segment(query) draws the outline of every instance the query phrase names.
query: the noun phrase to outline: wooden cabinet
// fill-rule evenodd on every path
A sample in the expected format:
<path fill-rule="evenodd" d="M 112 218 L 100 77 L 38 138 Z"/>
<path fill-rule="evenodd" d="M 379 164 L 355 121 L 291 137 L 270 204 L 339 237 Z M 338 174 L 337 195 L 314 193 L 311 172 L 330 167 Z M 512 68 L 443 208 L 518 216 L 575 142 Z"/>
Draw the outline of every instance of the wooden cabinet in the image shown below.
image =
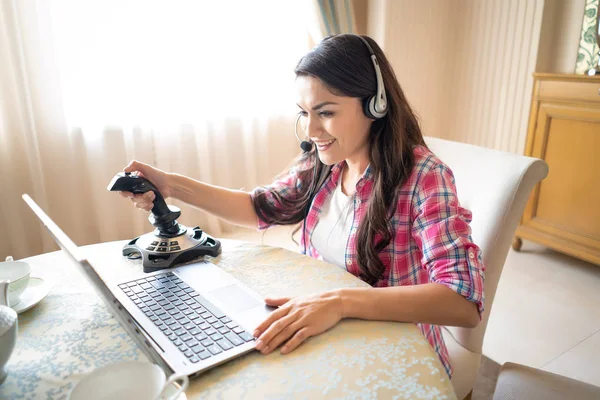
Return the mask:
<path fill-rule="evenodd" d="M 534 74 L 534 87 L 525 155 L 544 159 L 549 165 L 549 175 L 534 188 L 517 231 L 513 247 L 519 251 L 522 239 L 534 241 L 566 254 L 600 265 L 600 77 L 550 74 Z"/>

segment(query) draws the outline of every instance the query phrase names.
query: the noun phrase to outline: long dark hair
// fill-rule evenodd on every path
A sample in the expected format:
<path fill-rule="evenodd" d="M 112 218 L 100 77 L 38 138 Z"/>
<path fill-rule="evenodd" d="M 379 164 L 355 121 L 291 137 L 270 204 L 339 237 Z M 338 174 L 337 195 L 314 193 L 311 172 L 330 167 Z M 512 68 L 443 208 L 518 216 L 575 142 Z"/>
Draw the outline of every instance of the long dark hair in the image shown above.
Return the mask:
<path fill-rule="evenodd" d="M 378 60 L 385 86 L 389 109 L 386 117 L 372 122 L 368 139 L 369 146 L 370 166 L 374 180 L 374 186 L 368 204 L 366 215 L 359 225 L 357 236 L 357 253 L 361 279 L 374 286 L 383 277 L 385 266 L 378 255 L 394 238 L 391 220 L 398 198 L 399 189 L 409 176 L 414 165 L 413 146 L 425 145 L 417 118 L 407 101 L 390 64 L 381 49 L 373 39 L 363 36 L 371 46 Z M 316 76 L 333 94 L 357 98 L 362 100 L 375 94 L 377 88 L 375 71 L 366 45 L 356 35 L 343 34 L 327 37 L 300 60 L 295 70 L 296 76 Z M 315 149 L 299 157 L 292 168 L 296 168 L 298 184 L 293 192 L 282 194 L 267 188 L 258 189 L 253 201 L 254 208 L 260 218 L 271 224 L 284 225 L 295 224 L 302 221 L 314 195 L 326 180 L 331 168 L 320 161 Z M 272 206 L 264 195 L 268 190 L 279 203 L 277 207 Z"/>

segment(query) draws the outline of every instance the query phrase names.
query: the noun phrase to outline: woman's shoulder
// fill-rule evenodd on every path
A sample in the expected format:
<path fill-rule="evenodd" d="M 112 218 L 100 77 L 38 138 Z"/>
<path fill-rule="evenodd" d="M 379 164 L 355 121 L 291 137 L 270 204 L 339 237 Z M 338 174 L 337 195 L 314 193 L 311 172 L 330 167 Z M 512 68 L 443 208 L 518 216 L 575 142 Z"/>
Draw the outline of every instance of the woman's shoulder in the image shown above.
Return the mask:
<path fill-rule="evenodd" d="M 419 145 L 413 148 L 414 161 L 412 170 L 408 180 L 414 185 L 423 184 L 424 180 L 433 176 L 449 176 L 453 178 L 452 170 L 426 146 Z"/>
<path fill-rule="evenodd" d="M 415 146 L 413 149 L 413 166 L 406 180 L 397 188 L 396 215 L 400 218 L 404 218 L 420 209 L 427 199 L 437 199 L 437 201 L 443 201 L 448 198 L 454 197 L 456 192 L 454 176 L 450 169 L 438 156 L 425 146 Z"/>
<path fill-rule="evenodd" d="M 407 206 L 414 210 L 420 209 L 427 198 L 434 198 L 443 199 L 446 195 L 451 196 L 455 191 L 455 183 L 453 173 L 447 165 L 429 149 L 425 146 L 415 146 L 413 149 L 414 160 L 411 172 L 406 180 L 399 190 L 397 209 L 405 213 Z"/>

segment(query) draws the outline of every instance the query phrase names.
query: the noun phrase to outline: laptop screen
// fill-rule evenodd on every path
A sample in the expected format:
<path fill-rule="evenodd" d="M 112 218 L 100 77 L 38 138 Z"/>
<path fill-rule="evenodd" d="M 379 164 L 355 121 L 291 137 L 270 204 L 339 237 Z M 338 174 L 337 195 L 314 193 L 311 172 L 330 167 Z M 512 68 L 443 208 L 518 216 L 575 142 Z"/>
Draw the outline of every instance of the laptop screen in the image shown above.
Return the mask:
<path fill-rule="evenodd" d="M 35 214 L 47 229 L 57 244 L 77 263 L 100 297 L 105 303 L 111 311 L 113 315 L 127 331 L 147 357 L 159 365 L 166 371 L 173 372 L 171 368 L 159 354 L 155 349 L 151 347 L 150 342 L 160 346 L 142 329 L 128 312 L 115 297 L 102 277 L 101 277 L 83 254 L 82 249 L 75 244 L 49 217 L 35 202 L 29 195 L 23 193 L 22 197 Z"/>
<path fill-rule="evenodd" d="M 65 234 L 35 202 L 28 194 L 23 194 L 22 197 L 53 237 L 56 243 L 77 262 L 81 262 L 85 259 L 77 245 Z"/>
<path fill-rule="evenodd" d="M 35 214 L 46 228 L 55 241 L 70 257 L 74 261 L 78 264 L 84 274 L 89 280 L 100 296 L 110 305 L 114 297 L 108 288 L 106 283 L 89 262 L 83 254 L 82 249 L 75 244 L 58 226 L 37 204 L 29 195 L 23 193 L 22 197 Z"/>

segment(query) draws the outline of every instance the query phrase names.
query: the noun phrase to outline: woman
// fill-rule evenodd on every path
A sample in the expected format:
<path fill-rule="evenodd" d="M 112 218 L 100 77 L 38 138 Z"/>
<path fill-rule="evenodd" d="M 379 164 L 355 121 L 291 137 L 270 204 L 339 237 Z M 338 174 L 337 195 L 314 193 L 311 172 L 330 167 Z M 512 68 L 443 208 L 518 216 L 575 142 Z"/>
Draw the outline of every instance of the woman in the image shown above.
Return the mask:
<path fill-rule="evenodd" d="M 282 345 L 281 353 L 289 353 L 308 338 L 328 330 L 343 318 L 411 322 L 417 323 L 439 357 L 450 377 L 452 370 L 440 326 L 447 325 L 473 328 L 478 324 L 483 310 L 483 267 L 479 248 L 471 241 L 469 224 L 472 214 L 459 205 L 452 173 L 425 145 L 418 123 L 382 50 L 371 38 L 354 35 L 337 35 L 324 40 L 299 61 L 295 71 L 300 121 L 310 142 L 301 145 L 305 151 L 290 170 L 270 186 L 258 188 L 251 193 L 213 186 L 133 161 L 124 170 L 128 172 L 137 171 L 154 183 L 165 197 L 176 198 L 238 225 L 263 229 L 275 224 L 302 224 L 301 250 L 305 254 L 336 264 L 370 284 L 371 288 L 340 289 L 303 297 L 265 299 L 267 304 L 278 307 L 255 331 L 256 348 L 266 355 Z M 140 209 L 151 210 L 154 196 L 151 191 L 141 195 L 125 193 Z"/>

